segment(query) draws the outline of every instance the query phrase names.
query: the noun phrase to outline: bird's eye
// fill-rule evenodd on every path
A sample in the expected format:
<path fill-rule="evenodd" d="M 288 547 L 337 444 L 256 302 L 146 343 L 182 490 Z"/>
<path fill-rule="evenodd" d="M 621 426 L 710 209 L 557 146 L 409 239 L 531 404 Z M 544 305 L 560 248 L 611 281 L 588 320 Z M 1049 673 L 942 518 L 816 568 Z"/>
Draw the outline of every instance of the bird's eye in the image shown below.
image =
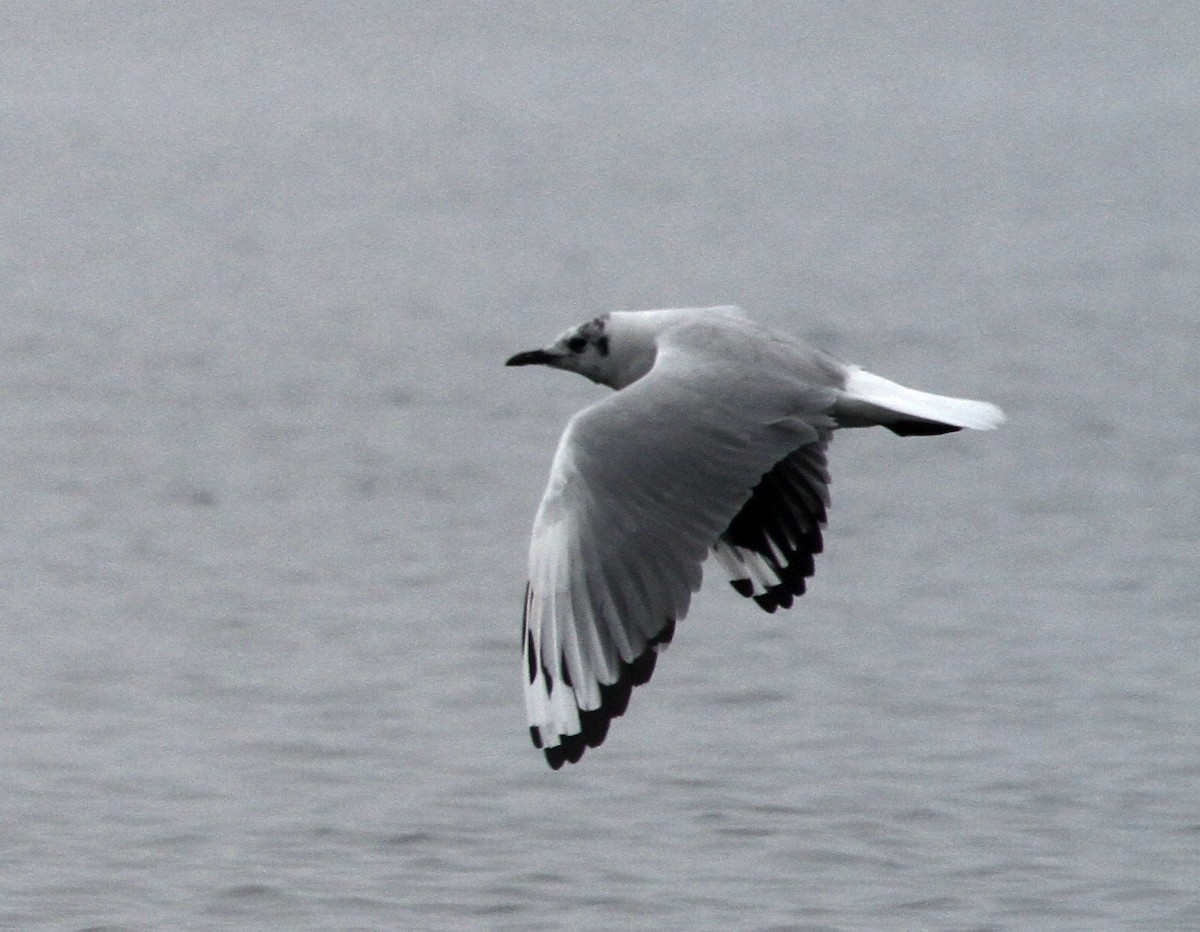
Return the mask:
<path fill-rule="evenodd" d="M 567 348 L 574 353 L 580 353 L 586 348 L 588 340 L 581 336 L 576 336 L 567 341 Z"/>

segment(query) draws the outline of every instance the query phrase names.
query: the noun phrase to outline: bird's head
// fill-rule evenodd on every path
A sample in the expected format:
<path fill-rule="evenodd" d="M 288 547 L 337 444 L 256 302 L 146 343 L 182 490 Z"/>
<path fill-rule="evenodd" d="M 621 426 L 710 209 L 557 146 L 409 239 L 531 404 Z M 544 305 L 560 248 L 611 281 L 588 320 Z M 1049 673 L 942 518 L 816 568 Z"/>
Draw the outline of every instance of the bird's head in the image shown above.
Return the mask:
<path fill-rule="evenodd" d="M 679 326 L 719 324 L 718 331 L 734 322 L 736 327 L 749 326 L 743 313 L 733 305 L 706 308 L 681 308 L 635 311 L 615 311 L 601 315 L 566 331 L 544 348 L 520 353 L 507 360 L 509 366 L 540 364 L 578 373 L 595 382 L 617 389 L 625 388 L 647 374 L 655 364 L 662 338 Z"/>
<path fill-rule="evenodd" d="M 631 326 L 622 326 L 617 314 L 603 314 L 564 332 L 546 347 L 516 354 L 506 361 L 507 366 L 517 366 L 539 364 L 578 373 L 595 382 L 615 388 L 622 388 L 644 375 L 653 363 L 655 351 L 653 335 Z"/>

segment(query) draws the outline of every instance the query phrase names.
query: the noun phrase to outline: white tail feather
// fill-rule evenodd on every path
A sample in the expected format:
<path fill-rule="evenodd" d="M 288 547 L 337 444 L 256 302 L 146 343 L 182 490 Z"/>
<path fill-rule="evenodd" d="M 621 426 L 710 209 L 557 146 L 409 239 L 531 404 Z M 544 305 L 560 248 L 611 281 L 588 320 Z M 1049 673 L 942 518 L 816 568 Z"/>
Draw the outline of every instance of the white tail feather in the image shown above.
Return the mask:
<path fill-rule="evenodd" d="M 986 402 L 931 394 L 903 386 L 855 366 L 848 369 L 844 394 L 835 407 L 835 414 L 848 426 L 865 426 L 872 423 L 886 425 L 898 415 L 964 428 L 983 430 L 996 429 L 1007 419 L 999 406 Z"/>

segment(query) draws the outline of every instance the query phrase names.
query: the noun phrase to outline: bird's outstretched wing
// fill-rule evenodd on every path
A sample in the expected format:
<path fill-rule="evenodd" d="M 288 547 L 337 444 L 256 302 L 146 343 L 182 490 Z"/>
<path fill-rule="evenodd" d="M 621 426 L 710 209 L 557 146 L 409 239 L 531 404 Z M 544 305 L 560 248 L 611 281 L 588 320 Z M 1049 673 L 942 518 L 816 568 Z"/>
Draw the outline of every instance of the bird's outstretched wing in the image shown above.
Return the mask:
<path fill-rule="evenodd" d="M 833 374 L 828 383 L 785 375 L 797 366 L 740 350 L 746 341 L 729 346 L 721 330 L 697 325 L 663 335 L 653 369 L 639 381 L 576 414 L 562 437 L 533 529 L 522 638 L 526 702 L 532 738 L 555 769 L 603 741 L 612 718 L 623 714 L 632 688 L 650 678 L 658 652 L 670 639 L 701 580 L 701 564 L 724 531 L 727 544 L 750 553 L 788 538 L 765 525 L 751 495 L 757 485 L 760 502 L 779 499 L 804 503 L 797 512 L 816 522 L 797 529 L 796 554 L 819 543 L 823 482 L 796 481 L 796 475 L 824 476 L 823 443 L 833 423 L 827 414 L 836 396 Z M 791 352 L 781 345 L 770 352 Z"/>
<path fill-rule="evenodd" d="M 713 548 L 715 555 L 728 574 L 734 589 L 742 595 L 753 599 L 767 612 L 791 607 L 794 597 L 805 593 L 806 579 L 814 573 L 814 556 L 823 550 L 822 528 L 827 518 L 829 476 L 826 455 L 829 431 L 824 430 L 818 439 L 797 449 L 775 464 L 756 485 L 750 498 L 742 507 Z"/>

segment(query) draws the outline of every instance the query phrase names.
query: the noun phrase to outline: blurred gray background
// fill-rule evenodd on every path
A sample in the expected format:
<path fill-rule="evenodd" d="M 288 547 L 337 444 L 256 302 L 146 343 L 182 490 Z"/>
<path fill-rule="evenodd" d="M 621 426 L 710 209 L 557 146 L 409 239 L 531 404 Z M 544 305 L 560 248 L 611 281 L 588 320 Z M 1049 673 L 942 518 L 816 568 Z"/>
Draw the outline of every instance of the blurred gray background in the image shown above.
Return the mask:
<path fill-rule="evenodd" d="M 1200 446 L 1200 181 L 1200 7 L 1190 3 L 1028 3 L 939 4 L 6 3 L 0 13 L 0 529 L 0 773 L 0 928 L 108 929 L 657 928 L 669 929 L 1196 928 L 1200 923 L 1200 683 L 1196 660 Z M 664 659 L 602 748 L 559 774 L 547 770 L 524 730 L 517 645 L 528 530 L 562 424 L 604 390 L 557 372 L 503 369 L 503 360 L 604 309 L 727 303 L 908 385 L 1000 402 L 1012 419 L 998 434 L 901 439 L 880 430 L 837 437 L 828 544 L 811 591 L 792 611 L 767 617 L 713 575 Z"/>

